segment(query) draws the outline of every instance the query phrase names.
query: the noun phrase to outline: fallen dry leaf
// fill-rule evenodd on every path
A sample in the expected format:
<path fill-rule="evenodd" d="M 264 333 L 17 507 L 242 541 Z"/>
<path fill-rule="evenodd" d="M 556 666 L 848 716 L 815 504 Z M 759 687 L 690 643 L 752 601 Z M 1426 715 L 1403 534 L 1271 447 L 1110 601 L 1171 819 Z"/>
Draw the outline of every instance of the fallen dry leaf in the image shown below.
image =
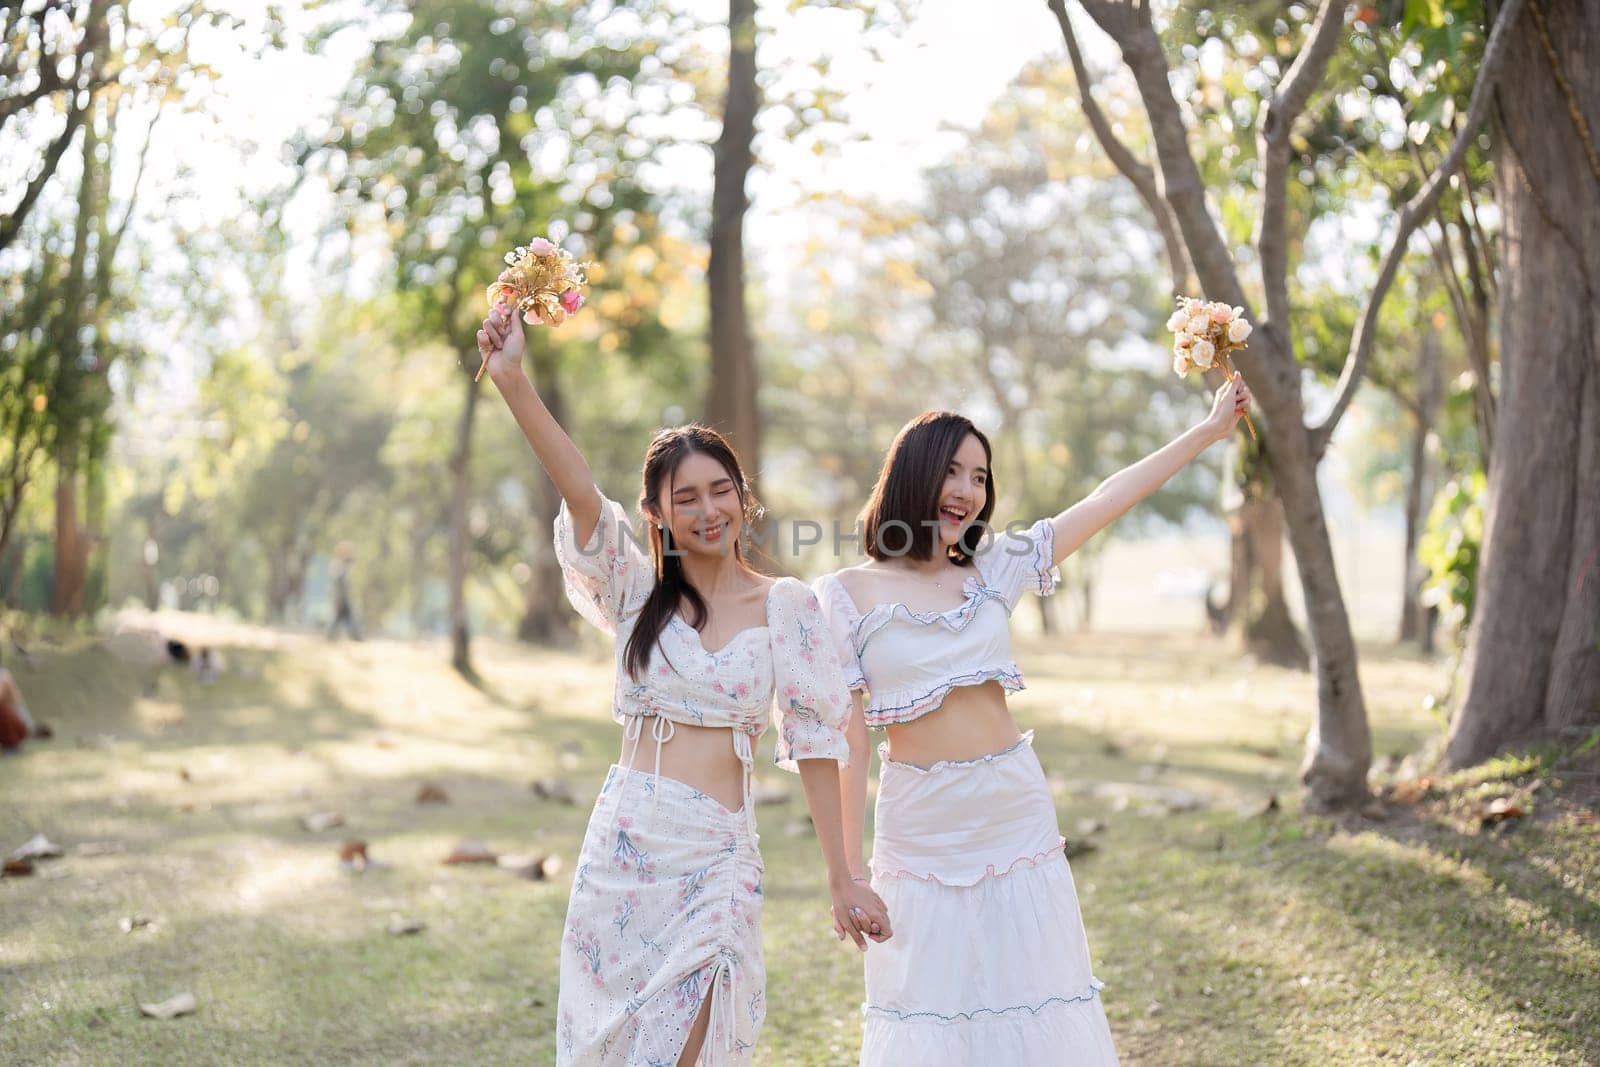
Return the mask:
<path fill-rule="evenodd" d="M 397 747 L 395 741 L 385 738 L 380 738 L 375 743 L 378 748 L 386 750 L 392 750 Z"/>
<path fill-rule="evenodd" d="M 1481 824 L 1486 827 L 1509 820 L 1522 818 L 1527 814 L 1526 810 L 1518 805 L 1509 797 L 1498 797 L 1480 810 L 1479 815 Z"/>
<path fill-rule="evenodd" d="M 536 881 L 546 880 L 553 877 L 560 871 L 560 858 L 553 854 L 534 856 L 530 854 L 508 854 L 497 857 L 496 863 L 503 870 L 518 877 Z"/>
<path fill-rule="evenodd" d="M 32 860 L 61 857 L 64 853 L 64 849 L 50 841 L 44 834 L 36 834 L 11 853 L 11 858 L 18 860 Z"/>
<path fill-rule="evenodd" d="M 405 936 L 417 934 L 426 929 L 426 924 L 421 920 L 413 918 L 404 917 L 397 913 L 392 913 L 386 928 L 389 934 L 395 936 Z"/>
<path fill-rule="evenodd" d="M 444 804 L 449 802 L 449 797 L 443 788 L 433 783 L 422 783 L 415 798 L 417 804 Z"/>
<path fill-rule="evenodd" d="M 366 842 L 358 840 L 349 840 L 342 844 L 339 851 L 339 860 L 346 868 L 356 872 L 364 871 L 371 863 L 367 851 L 368 847 Z"/>
<path fill-rule="evenodd" d="M 119 922 L 119 928 L 122 932 L 127 933 L 153 926 L 153 920 L 145 916 L 140 915 L 124 916 Z"/>
<path fill-rule="evenodd" d="M 1390 801 L 1399 804 L 1412 804 L 1420 800 L 1427 795 L 1434 785 L 1434 779 L 1430 776 L 1421 777 L 1403 780 L 1395 784 L 1390 793 Z"/>
<path fill-rule="evenodd" d="M 149 1017 L 166 1020 L 192 1013 L 198 1009 L 198 1001 L 193 993 L 183 992 L 157 1004 L 139 1004 L 140 1012 Z"/>
<path fill-rule="evenodd" d="M 192 783 L 193 779 L 191 773 L 185 768 L 179 767 L 178 774 L 181 780 L 187 783 Z"/>
<path fill-rule="evenodd" d="M 531 783 L 530 788 L 533 793 L 541 799 L 571 806 L 576 805 L 576 798 L 570 785 L 564 781 L 557 779 L 539 779 Z"/>
<path fill-rule="evenodd" d="M 476 840 L 463 840 L 457 844 L 451 852 L 442 862 L 450 865 L 480 863 L 495 863 L 499 857 L 484 842 Z"/>
<path fill-rule="evenodd" d="M 4 862 L 3 871 L 0 871 L 0 876 L 7 877 L 15 877 L 31 875 L 34 871 L 34 865 L 31 860 L 7 858 Z"/>
<path fill-rule="evenodd" d="M 301 818 L 301 825 L 310 832 L 320 832 L 345 825 L 345 818 L 341 813 L 333 811 L 312 813 Z"/>

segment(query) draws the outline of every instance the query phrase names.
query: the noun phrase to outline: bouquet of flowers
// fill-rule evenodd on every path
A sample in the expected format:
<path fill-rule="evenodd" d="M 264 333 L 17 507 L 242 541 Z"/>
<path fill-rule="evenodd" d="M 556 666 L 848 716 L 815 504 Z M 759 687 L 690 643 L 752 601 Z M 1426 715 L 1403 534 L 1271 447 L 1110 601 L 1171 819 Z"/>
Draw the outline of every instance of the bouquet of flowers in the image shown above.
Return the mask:
<path fill-rule="evenodd" d="M 1231 382 L 1237 376 L 1229 357 L 1231 352 L 1244 348 L 1253 326 L 1243 317 L 1243 308 L 1187 297 L 1179 297 L 1176 309 L 1167 322 L 1167 328 L 1175 333 L 1173 369 L 1181 377 L 1198 368 L 1203 371 L 1214 366 L 1220 368 Z M 1249 417 L 1245 414 L 1245 421 L 1253 440 L 1257 434 Z"/>
<path fill-rule="evenodd" d="M 544 237 L 537 237 L 524 247 L 520 246 L 503 258 L 507 266 L 486 292 L 490 308 L 503 301 L 515 308 L 529 325 L 544 324 L 559 326 L 584 305 L 587 282 L 585 271 L 594 264 L 575 261 L 572 255 Z M 488 360 L 486 356 L 475 379 L 481 376 Z"/>

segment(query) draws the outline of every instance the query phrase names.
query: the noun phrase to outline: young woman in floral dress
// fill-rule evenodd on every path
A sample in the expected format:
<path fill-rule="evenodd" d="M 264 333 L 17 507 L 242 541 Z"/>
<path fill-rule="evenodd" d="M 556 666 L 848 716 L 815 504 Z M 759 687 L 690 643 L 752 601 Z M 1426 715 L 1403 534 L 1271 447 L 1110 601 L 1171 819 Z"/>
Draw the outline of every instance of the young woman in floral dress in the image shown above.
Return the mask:
<path fill-rule="evenodd" d="M 853 880 L 843 854 L 838 765 L 847 759 L 848 688 L 813 595 L 795 578 L 771 580 L 744 562 L 744 530 L 754 504 L 736 455 L 716 431 L 692 425 L 659 432 L 646 451 L 640 509 L 648 524 L 648 553 L 632 535 L 623 507 L 600 494 L 581 453 L 547 410 L 520 365 L 525 343 L 522 322 L 502 303 L 485 319 L 476 339 L 493 380 L 563 498 L 554 533 L 568 597 L 583 617 L 617 639 L 613 717 L 624 726 L 621 756 L 607 775 L 580 851 L 562 940 L 556 1062 L 567 1067 L 747 1066 L 765 1017 L 765 975 L 760 936 L 763 873 L 751 797 L 753 750 L 770 716 L 778 724 L 778 765 L 799 773 L 826 864 L 836 929 L 861 945 L 890 936 L 889 916 L 863 877 Z"/>

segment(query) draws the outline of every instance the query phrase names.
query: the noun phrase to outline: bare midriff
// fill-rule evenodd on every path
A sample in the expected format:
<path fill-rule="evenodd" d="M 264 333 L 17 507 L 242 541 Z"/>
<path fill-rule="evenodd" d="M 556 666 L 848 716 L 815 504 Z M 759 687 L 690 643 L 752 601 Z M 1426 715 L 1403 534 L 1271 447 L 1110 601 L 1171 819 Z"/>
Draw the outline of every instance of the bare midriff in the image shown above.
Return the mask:
<path fill-rule="evenodd" d="M 889 757 L 894 761 L 926 768 L 940 761 L 975 759 L 1004 750 L 1017 742 L 1021 735 L 1009 712 L 1004 690 L 998 681 L 991 680 L 977 685 L 960 686 L 950 690 L 939 707 L 910 722 L 887 726 Z"/>
<path fill-rule="evenodd" d="M 673 722 L 671 736 L 660 745 L 660 775 L 683 782 L 714 798 L 730 811 L 738 812 L 743 805 L 744 769 L 735 752 L 733 730 L 727 727 L 709 727 Z M 636 750 L 634 740 L 624 736 L 618 764 L 640 772 L 652 773 L 656 771 L 656 741 L 652 735 L 653 718 L 641 721 Z"/>

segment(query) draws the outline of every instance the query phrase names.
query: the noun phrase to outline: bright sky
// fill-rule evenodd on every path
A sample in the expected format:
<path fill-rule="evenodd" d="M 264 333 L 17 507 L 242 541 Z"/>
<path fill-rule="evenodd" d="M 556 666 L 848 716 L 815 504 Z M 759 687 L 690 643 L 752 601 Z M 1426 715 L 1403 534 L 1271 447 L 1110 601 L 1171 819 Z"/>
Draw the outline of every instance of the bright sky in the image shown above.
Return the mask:
<path fill-rule="evenodd" d="M 848 105 L 853 128 L 869 137 L 822 161 L 797 152 L 785 156 L 785 183 L 807 188 L 847 188 L 857 193 L 894 197 L 915 190 L 919 170 L 949 151 L 954 141 L 938 131 L 950 124 L 973 125 L 1026 62 L 1045 51 L 1060 51 L 1059 34 L 1048 11 L 1036 0 L 991 0 L 982 18 L 975 18 L 972 0 L 923 0 L 909 34 L 888 46 L 882 67 L 859 62 L 837 64 L 833 75 L 849 87 Z M 167 174 L 152 173 L 157 184 L 180 162 L 194 171 L 205 191 L 199 208 L 210 222 L 238 217 L 240 192 L 263 190 L 289 177 L 281 147 L 299 129 L 325 115 L 367 46 L 366 32 L 358 28 L 338 35 L 324 54 L 310 55 L 296 49 L 250 57 L 231 39 L 204 44 L 205 56 L 223 73 L 214 110 L 231 136 L 221 137 L 201 118 L 172 123 L 163 131 L 157 158 L 167 159 Z M 752 244 L 763 253 L 777 253 L 798 226 L 788 201 L 793 195 L 758 174 L 752 178 L 753 209 L 749 222 Z M 711 156 L 701 152 L 672 158 L 672 184 L 709 195 Z M 771 51 L 802 58 L 828 49 L 832 42 L 809 36 L 826 30 L 800 23 L 792 34 L 771 43 Z M 258 27 L 264 19 L 266 0 L 235 0 L 222 6 Z M 308 26 L 309 17 L 292 9 L 290 26 Z M 690 0 L 712 14 L 725 6 Z M 312 217 L 296 220 L 309 238 Z M 312 216 L 319 209 L 309 197 L 303 205 Z M 344 9 L 361 12 L 360 4 L 345 0 Z"/>

